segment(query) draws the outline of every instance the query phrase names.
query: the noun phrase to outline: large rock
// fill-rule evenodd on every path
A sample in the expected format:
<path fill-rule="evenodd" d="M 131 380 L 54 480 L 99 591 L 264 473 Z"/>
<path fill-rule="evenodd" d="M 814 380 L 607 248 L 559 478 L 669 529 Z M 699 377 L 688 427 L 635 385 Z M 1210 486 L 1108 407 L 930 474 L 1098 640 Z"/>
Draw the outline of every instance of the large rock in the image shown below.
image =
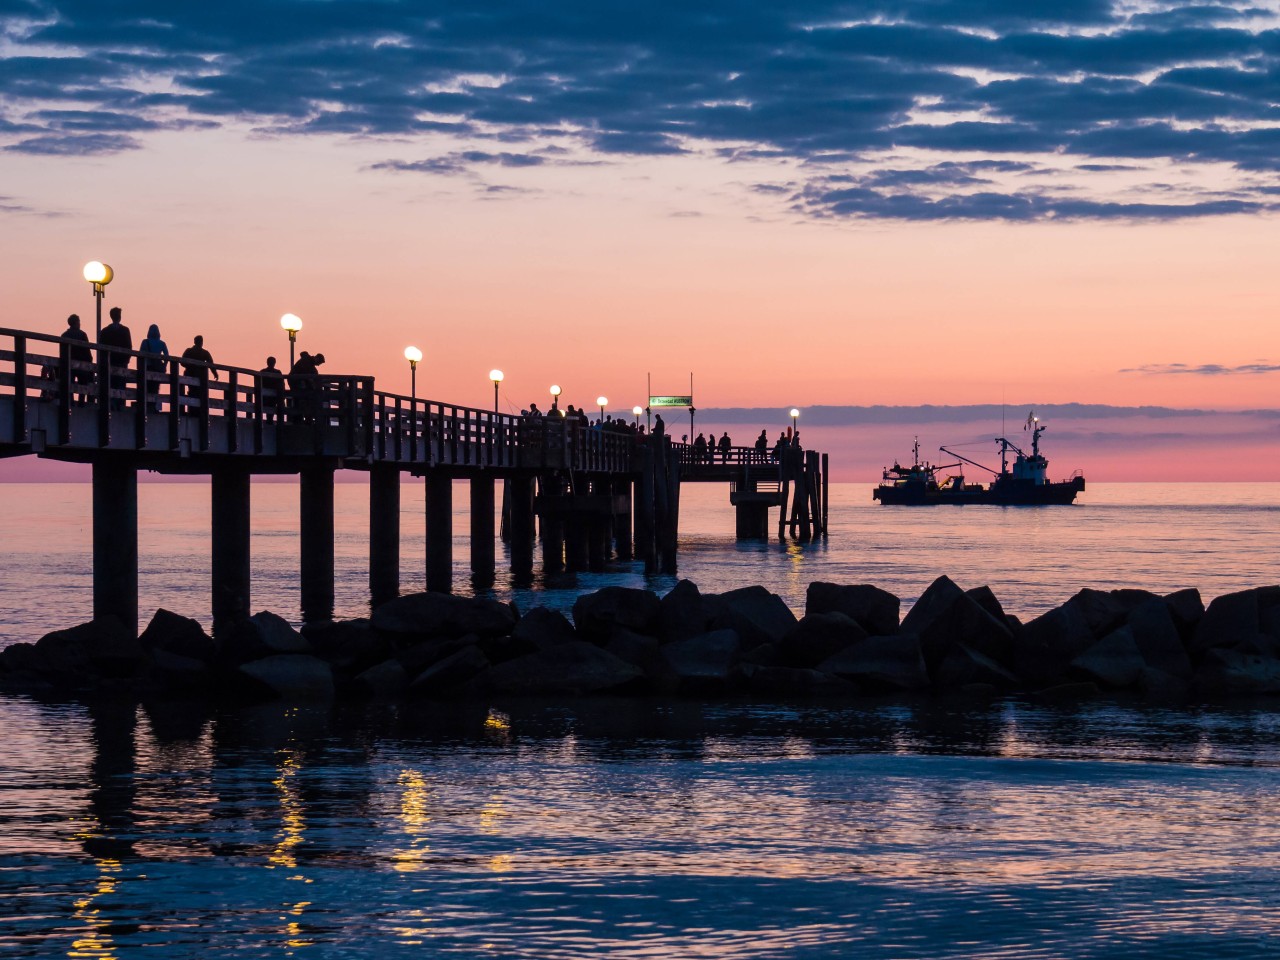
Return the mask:
<path fill-rule="evenodd" d="M 1113 631 L 1072 660 L 1071 666 L 1078 671 L 1108 687 L 1119 688 L 1129 688 L 1135 686 L 1148 666 L 1135 640 L 1132 628 L 1127 624 Z"/>
<path fill-rule="evenodd" d="M 889 636 L 870 637 L 853 644 L 824 661 L 817 667 L 820 671 L 856 682 L 859 686 L 873 691 L 888 690 L 917 690 L 928 686 L 928 678 L 918 636 L 908 634 L 896 634 Z"/>
<path fill-rule="evenodd" d="M 900 601 L 895 595 L 872 585 L 846 585 L 815 581 L 810 584 L 806 593 L 806 615 L 838 612 L 846 615 L 858 623 L 868 635 L 889 635 L 897 632 L 899 627 Z"/>
<path fill-rule="evenodd" d="M 714 601 L 718 609 L 711 623 L 714 630 L 730 629 L 737 633 L 745 650 L 764 643 L 779 643 L 793 629 L 798 621 L 794 614 L 782 599 L 760 586 L 751 586 L 716 595 Z"/>
<path fill-rule="evenodd" d="M 161 608 L 156 611 L 148 625 L 139 638 L 139 642 L 148 650 L 163 650 L 182 657 L 212 663 L 217 657 L 217 647 L 213 638 L 207 634 L 199 622 Z"/>
<path fill-rule="evenodd" d="M 371 619 L 372 627 L 398 644 L 410 644 L 426 640 L 459 637 L 472 634 L 482 638 L 501 636 L 511 633 L 516 624 L 517 616 L 512 606 L 489 598 L 456 596 L 451 594 L 425 592 L 405 595 L 386 602 L 375 610 Z"/>
<path fill-rule="evenodd" d="M 308 701 L 333 699 L 335 689 L 333 674 L 328 663 L 313 656 L 301 654 L 280 654 L 241 664 L 238 669 L 241 675 L 251 681 L 248 688 L 264 695 L 288 701 Z"/>
<path fill-rule="evenodd" d="M 354 693 L 378 699 L 394 699 L 402 694 L 410 679 L 408 674 L 399 660 L 392 658 L 368 668 L 355 677 L 350 687 Z"/>
<path fill-rule="evenodd" d="M 613 633 L 604 649 L 620 659 L 635 666 L 641 670 L 653 688 L 663 692 L 674 692 L 678 682 L 662 652 L 662 645 L 658 639 L 618 628 Z"/>
<path fill-rule="evenodd" d="M 1065 604 L 1047 612 L 1025 624 L 1019 633 L 1015 650 L 1014 672 L 1033 686 L 1043 687 L 1062 679 L 1069 663 L 1094 644 L 1096 639 L 1079 605 Z"/>
<path fill-rule="evenodd" d="M 308 641 L 316 655 L 328 661 L 332 666 L 348 675 L 357 674 L 388 659 L 392 653 L 390 645 L 384 636 L 373 631 L 367 618 L 345 621 L 319 621 L 305 624 L 300 633 Z"/>
<path fill-rule="evenodd" d="M 1009 615 L 1005 611 L 1001 603 L 992 590 L 987 584 L 965 591 L 966 595 L 982 608 L 996 620 L 1013 629 L 1013 625 L 1009 622 Z"/>
<path fill-rule="evenodd" d="M 739 635 L 732 629 L 721 629 L 693 638 L 664 645 L 661 652 L 675 678 L 678 692 L 690 694 L 719 693 L 728 689 L 738 680 L 742 646 Z"/>
<path fill-rule="evenodd" d="M 931 671 L 960 644 L 1000 664 L 1011 663 L 1013 656 L 1013 635 L 1003 618 L 997 619 L 972 596 L 961 589 L 947 577 L 941 576 L 928 588 L 902 622 L 901 633 L 918 635 L 926 663 Z"/>
<path fill-rule="evenodd" d="M 1214 647 L 1207 652 L 1201 664 L 1198 679 L 1202 689 L 1211 694 L 1230 695 L 1280 694 L 1280 659 L 1241 652 L 1234 649 Z"/>
<path fill-rule="evenodd" d="M 1137 647 L 1148 667 L 1177 677 L 1190 678 L 1192 671 L 1191 660 L 1183 644 L 1182 636 L 1166 601 L 1162 598 L 1154 598 L 1138 605 L 1129 612 L 1127 623 Z"/>
<path fill-rule="evenodd" d="M 490 666 L 490 661 L 477 646 L 468 646 L 427 668 L 411 682 L 409 688 L 411 693 L 422 696 L 445 695 L 457 695 L 471 679 Z"/>
<path fill-rule="evenodd" d="M 311 654 L 311 646 L 303 636 L 281 617 L 268 611 L 262 611 L 250 617 L 228 625 L 220 634 L 220 655 L 235 665 L 279 655 Z"/>
<path fill-rule="evenodd" d="M 1016 678 L 1000 664 L 979 651 L 961 643 L 953 645 L 933 669 L 931 676 L 935 686 L 946 689 L 980 686 L 990 686 L 1000 689 L 1013 688 L 1017 683 Z"/>
<path fill-rule="evenodd" d="M 1195 630 L 1191 644 L 1192 653 L 1203 654 L 1213 649 L 1230 649 L 1248 645 L 1255 648 L 1266 646 L 1265 642 L 1259 640 L 1259 634 L 1264 636 L 1262 628 L 1262 612 L 1275 606 L 1280 587 L 1263 587 L 1222 595 L 1211 601 Z"/>
<path fill-rule="evenodd" d="M 540 650 L 574 641 L 578 639 L 574 626 L 564 615 L 558 611 L 542 607 L 535 607 L 524 614 L 514 628 L 512 635 L 517 641 L 528 646 L 532 650 Z"/>
<path fill-rule="evenodd" d="M 604 643 L 616 627 L 647 635 L 657 635 L 660 621 L 660 602 L 657 596 L 649 590 L 612 586 L 577 598 L 573 607 L 573 621 L 580 639 Z"/>
<path fill-rule="evenodd" d="M 1205 607 L 1198 589 L 1187 588 L 1168 594 L 1163 598 L 1176 625 L 1185 643 L 1193 636 L 1195 628 L 1204 615 Z"/>
<path fill-rule="evenodd" d="M 680 580 L 673 589 L 661 598 L 659 618 L 659 635 L 665 641 L 686 639 L 706 632 L 716 611 L 716 603 L 701 594 L 697 586 L 688 580 Z"/>
<path fill-rule="evenodd" d="M 450 637 L 425 640 L 401 651 L 397 657 L 409 676 L 416 677 L 432 665 L 453 655 L 458 651 L 477 644 L 480 640 L 475 634 L 456 637 Z"/>
<path fill-rule="evenodd" d="M 1125 622 L 1129 613 L 1137 606 L 1157 597 L 1148 591 L 1124 589 L 1105 591 L 1085 587 L 1065 603 L 1064 606 L 1074 608 L 1081 616 L 1093 637 L 1102 638 Z"/>
<path fill-rule="evenodd" d="M 125 678 L 137 675 L 145 659 L 145 651 L 136 637 L 115 616 L 104 616 L 87 623 L 47 634 L 35 644 L 33 654 L 35 672 L 73 684 L 82 684 L 90 678 Z"/>
<path fill-rule="evenodd" d="M 868 634 L 854 619 L 842 612 L 808 613 L 784 638 L 778 647 L 783 665 L 795 668 L 813 668 L 836 653 L 857 642 L 866 639 Z"/>
<path fill-rule="evenodd" d="M 520 695 L 581 695 L 616 690 L 637 683 L 643 675 L 640 669 L 585 641 L 578 640 L 565 644 L 561 644 L 494 666 L 474 679 L 476 687 L 493 692 Z"/>

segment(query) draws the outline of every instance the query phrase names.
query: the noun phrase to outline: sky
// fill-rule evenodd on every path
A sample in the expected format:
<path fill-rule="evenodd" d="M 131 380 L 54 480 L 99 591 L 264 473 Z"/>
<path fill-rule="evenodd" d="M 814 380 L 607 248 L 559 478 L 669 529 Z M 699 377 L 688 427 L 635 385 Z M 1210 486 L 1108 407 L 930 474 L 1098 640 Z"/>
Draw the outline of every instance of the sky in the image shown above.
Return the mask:
<path fill-rule="evenodd" d="M 216 4 L 0 0 L 0 269 L 8 326 L 60 333 L 68 312 L 93 313 L 82 264 L 101 258 L 117 271 L 107 294 L 139 339 L 154 321 L 174 351 L 200 333 L 217 361 L 258 368 L 268 353 L 288 357 L 281 313 L 303 317 L 299 348 L 326 353 L 328 372 L 374 374 L 385 389 L 409 390 L 405 345 L 422 348 L 418 394 L 483 407 L 493 402 L 488 370 L 504 370 L 502 408 L 516 411 L 560 383 L 566 402 L 628 410 L 647 393 L 685 393 L 692 373 L 696 404 L 737 425 L 744 409 L 759 410 L 759 426 L 785 426 L 787 408 L 847 410 L 831 437 L 849 479 L 909 451 L 911 432 L 937 433 L 925 418 L 895 425 L 898 444 L 848 411 L 887 406 L 1059 405 L 1061 444 L 1079 436 L 1083 458 L 1109 478 L 1142 479 L 1193 448 L 1211 456 L 1195 472 L 1280 480 L 1273 420 L 1241 413 L 1280 407 L 1274 239 L 1280 184 L 1280 3 L 1027 2 L 1023 0 L 868 0 L 864 2 L 492 2 L 481 5 L 387 0 L 232 0 Z M 1140 408 L 1214 411 L 1163 431 Z M 1103 435 L 1152 434 L 1164 445 L 1146 459 Z M 1070 404 L 1111 405 L 1128 413 L 1101 429 Z M 995 435 L 997 424 L 983 420 L 968 432 Z"/>

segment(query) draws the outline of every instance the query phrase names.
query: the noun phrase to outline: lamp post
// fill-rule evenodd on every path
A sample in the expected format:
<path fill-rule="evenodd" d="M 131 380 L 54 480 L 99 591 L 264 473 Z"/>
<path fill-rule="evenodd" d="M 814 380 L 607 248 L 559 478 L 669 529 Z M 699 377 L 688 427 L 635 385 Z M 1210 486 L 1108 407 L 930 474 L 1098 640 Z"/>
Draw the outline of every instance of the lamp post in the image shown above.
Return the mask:
<path fill-rule="evenodd" d="M 286 313 L 281 318 L 280 322 L 283 329 L 288 333 L 290 345 L 290 366 L 291 370 L 295 362 L 295 349 L 297 334 L 302 327 L 302 322 L 299 317 L 291 313 Z"/>
<path fill-rule="evenodd" d="M 498 369 L 494 369 L 489 372 L 489 377 L 493 384 L 494 388 L 494 410 L 496 414 L 499 409 L 499 384 L 503 381 L 504 377 L 503 371 Z"/>
<path fill-rule="evenodd" d="M 635 426 L 639 427 L 638 426 L 639 417 L 643 410 L 639 405 L 635 405 L 632 410 L 634 419 Z"/>
<path fill-rule="evenodd" d="M 800 411 L 796 408 L 792 408 L 790 411 L 790 416 L 793 422 L 793 436 L 798 430 L 798 418 Z"/>
<path fill-rule="evenodd" d="M 416 366 L 423 356 L 422 351 L 414 346 L 407 346 L 404 351 L 405 358 L 409 361 L 411 369 L 411 400 L 416 400 Z"/>
<path fill-rule="evenodd" d="M 608 402 L 607 397 L 603 396 L 599 396 L 596 400 L 600 410 L 600 418 L 602 424 L 605 417 L 605 408 Z"/>
<path fill-rule="evenodd" d="M 114 276 L 113 269 L 108 265 L 99 261 L 91 261 L 84 266 L 83 273 L 84 279 L 93 285 L 93 291 L 96 303 L 96 331 L 100 335 L 102 327 L 102 302 L 105 292 L 106 285 L 110 283 Z"/>
<path fill-rule="evenodd" d="M 558 399 L 561 394 L 561 386 L 553 384 L 550 388 L 550 393 L 552 397 L 552 410 L 558 410 Z"/>

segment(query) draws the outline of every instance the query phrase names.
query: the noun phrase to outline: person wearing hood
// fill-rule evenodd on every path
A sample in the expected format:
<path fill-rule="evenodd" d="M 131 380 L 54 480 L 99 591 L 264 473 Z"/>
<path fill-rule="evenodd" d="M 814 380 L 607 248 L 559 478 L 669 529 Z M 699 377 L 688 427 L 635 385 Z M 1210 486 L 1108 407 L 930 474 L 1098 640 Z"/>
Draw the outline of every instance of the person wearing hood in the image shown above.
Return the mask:
<path fill-rule="evenodd" d="M 144 355 L 144 361 L 141 365 L 142 376 L 144 380 L 144 393 L 147 405 L 157 413 L 162 411 L 162 402 L 159 396 L 159 385 L 165 373 L 165 361 L 170 355 L 166 343 L 161 337 L 158 324 L 151 324 L 146 337 L 139 346 L 139 352 Z"/>

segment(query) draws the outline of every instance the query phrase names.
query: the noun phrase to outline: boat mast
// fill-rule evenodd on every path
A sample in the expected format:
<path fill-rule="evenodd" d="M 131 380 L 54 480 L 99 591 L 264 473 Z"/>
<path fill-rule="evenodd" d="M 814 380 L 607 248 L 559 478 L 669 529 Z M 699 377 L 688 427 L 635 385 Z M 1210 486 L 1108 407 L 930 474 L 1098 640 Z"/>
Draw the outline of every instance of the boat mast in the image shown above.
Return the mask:
<path fill-rule="evenodd" d="M 919 450 L 918 435 L 914 438 L 913 449 L 913 458 L 915 467 L 920 467 L 919 454 Z"/>

